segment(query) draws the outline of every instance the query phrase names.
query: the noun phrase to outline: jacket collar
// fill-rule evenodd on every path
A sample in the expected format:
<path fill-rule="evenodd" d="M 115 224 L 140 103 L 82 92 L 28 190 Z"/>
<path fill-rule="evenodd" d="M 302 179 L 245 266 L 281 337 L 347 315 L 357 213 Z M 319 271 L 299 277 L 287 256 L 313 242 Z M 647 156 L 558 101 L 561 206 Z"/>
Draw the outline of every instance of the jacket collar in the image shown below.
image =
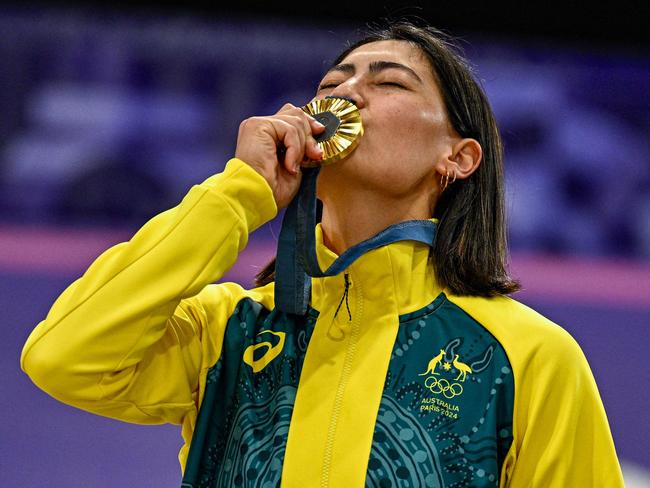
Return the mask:
<path fill-rule="evenodd" d="M 345 287 L 344 274 L 348 274 L 353 286 L 360 287 L 363 291 L 363 298 L 381 304 L 382 297 L 389 293 L 394 296 L 397 304 L 397 311 L 399 315 L 415 311 L 431 303 L 442 290 L 435 279 L 431 247 L 417 241 L 399 241 L 367 252 L 359 258 L 344 272 L 336 276 L 312 279 L 312 307 L 321 312 L 339 303 Z M 327 269 L 338 256 L 324 245 L 321 224 L 316 226 L 316 252 L 321 269 Z"/>

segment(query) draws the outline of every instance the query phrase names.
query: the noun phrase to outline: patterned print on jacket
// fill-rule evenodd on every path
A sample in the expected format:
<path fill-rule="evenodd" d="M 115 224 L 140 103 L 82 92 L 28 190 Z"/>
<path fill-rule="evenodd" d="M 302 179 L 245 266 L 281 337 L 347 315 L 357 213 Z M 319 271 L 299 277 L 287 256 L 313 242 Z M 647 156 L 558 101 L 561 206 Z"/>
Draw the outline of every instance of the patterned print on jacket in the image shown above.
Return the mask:
<path fill-rule="evenodd" d="M 498 486 L 501 466 L 512 441 L 512 423 L 514 387 L 510 364 L 503 349 L 489 332 L 441 293 L 432 303 L 418 311 L 400 316 L 400 326 L 392 354 L 377 418 L 369 459 L 366 487 L 461 487 Z M 303 318 L 269 311 L 248 298 L 239 303 L 226 329 L 221 357 L 208 373 L 205 392 L 193 437 L 182 486 L 188 488 L 243 487 L 279 487 L 292 412 L 304 357 L 319 312 L 312 310 Z"/>

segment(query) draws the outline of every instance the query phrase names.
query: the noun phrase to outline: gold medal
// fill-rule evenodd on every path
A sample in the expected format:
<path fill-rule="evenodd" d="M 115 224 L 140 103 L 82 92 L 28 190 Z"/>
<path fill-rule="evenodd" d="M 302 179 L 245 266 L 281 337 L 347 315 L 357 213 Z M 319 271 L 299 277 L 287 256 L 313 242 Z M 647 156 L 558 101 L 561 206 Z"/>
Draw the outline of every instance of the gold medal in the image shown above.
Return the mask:
<path fill-rule="evenodd" d="M 325 97 L 327 98 L 312 101 L 301 109 L 327 127 L 322 133 L 314 136 L 323 153 L 323 159 L 318 161 L 310 159 L 303 161 L 302 166 L 309 167 L 325 166 L 339 161 L 347 156 L 356 148 L 363 133 L 363 127 L 360 112 L 356 105 L 347 99 L 336 97 Z"/>

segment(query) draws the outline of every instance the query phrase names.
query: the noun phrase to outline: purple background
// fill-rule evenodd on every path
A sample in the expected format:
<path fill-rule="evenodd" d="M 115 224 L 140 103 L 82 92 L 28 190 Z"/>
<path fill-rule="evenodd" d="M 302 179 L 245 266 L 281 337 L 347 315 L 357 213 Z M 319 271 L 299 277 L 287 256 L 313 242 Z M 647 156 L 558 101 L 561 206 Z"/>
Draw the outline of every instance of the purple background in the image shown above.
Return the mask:
<path fill-rule="evenodd" d="M 175 204 L 191 185 L 220 170 L 233 151 L 237 126 L 248 115 L 273 113 L 287 100 L 299 105 L 308 101 L 325 66 L 360 25 L 340 20 L 324 27 L 283 17 L 226 19 L 193 14 L 119 11 L 106 15 L 68 9 L 0 8 L 0 309 L 2 313 L 0 428 L 0 470 L 3 486 L 50 487 L 179 486 L 180 471 L 176 456 L 182 441 L 177 426 L 136 426 L 94 416 L 59 403 L 38 390 L 19 369 L 19 354 L 26 338 L 61 291 L 107 246 L 128 238 L 147 218 Z M 523 30 L 488 32 L 475 29 L 464 33 L 463 44 L 490 97 L 506 143 L 507 199 L 514 273 L 523 281 L 524 291 L 517 297 L 564 327 L 580 342 L 594 372 L 610 421 L 617 449 L 623 461 L 650 469 L 650 372 L 647 367 L 650 301 L 650 54 L 637 39 L 585 38 L 579 42 L 560 36 L 523 37 Z M 273 255 L 279 220 L 256 231 L 247 250 L 227 278 L 248 285 L 254 272 Z M 587 34 L 585 15 L 578 16 L 572 32 Z M 610 17 L 611 37 L 620 21 Z"/>

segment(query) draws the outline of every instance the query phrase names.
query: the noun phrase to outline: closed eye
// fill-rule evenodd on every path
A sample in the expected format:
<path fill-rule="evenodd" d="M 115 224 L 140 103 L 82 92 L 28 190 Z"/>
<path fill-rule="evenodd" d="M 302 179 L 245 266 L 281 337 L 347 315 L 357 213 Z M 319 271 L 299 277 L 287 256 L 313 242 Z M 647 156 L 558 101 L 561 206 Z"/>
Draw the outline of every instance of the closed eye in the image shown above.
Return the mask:
<path fill-rule="evenodd" d="M 380 82 L 382 83 L 378 83 L 378 85 L 383 86 L 391 86 L 401 88 L 405 88 L 405 86 L 399 83 L 395 82 Z"/>
<path fill-rule="evenodd" d="M 333 88 L 335 88 L 339 85 L 336 83 L 325 83 L 327 84 L 320 85 L 318 88 L 318 90 L 328 89 Z"/>

